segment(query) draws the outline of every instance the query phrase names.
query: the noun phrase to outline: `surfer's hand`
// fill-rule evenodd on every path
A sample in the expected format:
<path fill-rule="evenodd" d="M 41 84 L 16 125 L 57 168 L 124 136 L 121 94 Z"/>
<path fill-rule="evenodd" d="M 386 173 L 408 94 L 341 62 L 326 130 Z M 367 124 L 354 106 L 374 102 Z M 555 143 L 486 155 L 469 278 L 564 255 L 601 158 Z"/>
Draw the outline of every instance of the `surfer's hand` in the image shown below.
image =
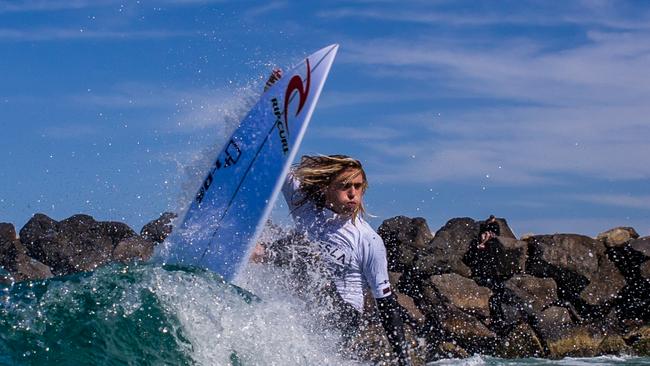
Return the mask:
<path fill-rule="evenodd" d="M 272 72 L 270 76 L 265 85 L 264 91 L 266 91 L 272 87 L 272 85 L 282 77 L 282 70 L 278 68 L 277 68 L 272 71 Z"/>

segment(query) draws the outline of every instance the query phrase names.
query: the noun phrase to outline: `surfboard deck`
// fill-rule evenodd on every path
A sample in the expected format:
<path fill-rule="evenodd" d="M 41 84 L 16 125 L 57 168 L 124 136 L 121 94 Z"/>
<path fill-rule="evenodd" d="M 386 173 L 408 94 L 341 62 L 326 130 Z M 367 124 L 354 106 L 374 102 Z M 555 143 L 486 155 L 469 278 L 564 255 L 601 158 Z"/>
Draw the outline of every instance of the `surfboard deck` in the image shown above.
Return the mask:
<path fill-rule="evenodd" d="M 315 52 L 289 71 L 261 96 L 227 141 L 212 165 L 194 199 L 182 219 L 164 243 L 163 263 L 207 268 L 223 276 L 226 281 L 233 280 L 249 258 L 296 154 L 338 49 L 338 45 L 334 44 Z"/>

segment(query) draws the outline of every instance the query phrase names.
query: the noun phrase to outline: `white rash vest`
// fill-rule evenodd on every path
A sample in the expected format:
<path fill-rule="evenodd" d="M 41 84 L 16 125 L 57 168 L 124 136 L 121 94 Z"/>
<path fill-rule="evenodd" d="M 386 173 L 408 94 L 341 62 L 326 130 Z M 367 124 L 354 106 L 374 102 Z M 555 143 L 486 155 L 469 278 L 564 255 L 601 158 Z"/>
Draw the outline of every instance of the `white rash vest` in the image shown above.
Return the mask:
<path fill-rule="evenodd" d="M 351 217 L 337 214 L 330 209 L 319 207 L 309 199 L 302 204 L 303 196 L 299 190 L 300 183 L 290 172 L 283 186 L 282 190 L 297 228 L 300 232 L 305 233 L 310 240 L 318 244 L 328 269 L 333 277 L 333 281 L 340 296 L 357 310 L 363 313 L 363 287 L 369 287 L 374 297 L 379 298 L 389 296 L 391 292 L 387 268 L 386 250 L 382 239 L 361 217 L 357 217 L 353 224 Z"/>

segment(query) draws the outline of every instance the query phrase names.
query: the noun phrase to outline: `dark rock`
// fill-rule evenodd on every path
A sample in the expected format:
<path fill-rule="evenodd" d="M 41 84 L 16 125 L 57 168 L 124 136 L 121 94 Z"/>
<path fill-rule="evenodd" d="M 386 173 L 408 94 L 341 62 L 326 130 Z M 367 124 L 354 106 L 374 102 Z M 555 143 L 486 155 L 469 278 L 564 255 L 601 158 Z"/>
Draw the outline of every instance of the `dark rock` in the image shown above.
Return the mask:
<path fill-rule="evenodd" d="M 30 256 L 48 265 L 57 276 L 82 271 L 90 271 L 109 262 L 114 248 L 122 240 L 136 235 L 136 233 L 125 224 L 117 222 L 97 222 L 89 215 L 75 215 L 60 222 L 55 221 L 44 215 L 37 214 L 20 230 L 20 239 L 27 249 Z"/>
<path fill-rule="evenodd" d="M 575 324 L 572 319 L 570 312 L 564 307 L 556 306 L 552 306 L 540 312 L 537 327 L 537 329 L 540 335 L 543 340 L 551 340 L 558 339 L 569 329 Z"/>
<path fill-rule="evenodd" d="M 650 237 L 643 237 L 645 238 L 635 239 L 630 241 L 621 246 L 607 248 L 608 256 L 625 278 L 626 285 L 619 293 L 615 306 L 618 318 L 622 320 L 631 319 L 637 319 L 645 321 L 650 321 L 650 277 L 647 268 L 650 268 Z"/>
<path fill-rule="evenodd" d="M 146 261 L 150 259 L 153 253 L 155 244 L 150 240 L 145 239 L 139 236 L 132 236 L 120 241 L 115 247 L 112 253 L 112 260 L 124 263 L 134 260 Z"/>
<path fill-rule="evenodd" d="M 472 272 L 472 277 L 476 279 L 478 283 L 484 286 L 493 287 L 495 283 L 503 282 L 516 274 L 523 273 L 526 265 L 528 244 L 524 241 L 521 241 L 503 236 L 499 236 L 491 240 L 481 247 L 477 246 L 477 241 L 474 241 L 463 258 L 464 263 L 470 267 Z"/>
<path fill-rule="evenodd" d="M 405 268 L 411 267 L 417 253 L 425 249 L 433 237 L 425 219 L 419 217 L 415 218 L 411 218 L 403 216 L 399 216 L 386 220 L 380 225 L 377 232 L 382 238 L 386 247 L 388 260 L 388 267 L 390 271 L 403 272 Z"/>
<path fill-rule="evenodd" d="M 499 357 L 506 358 L 520 358 L 541 357 L 545 355 L 546 351 L 542 343 L 532 328 L 528 324 L 522 323 L 514 328 L 509 334 L 498 342 L 496 352 Z"/>
<path fill-rule="evenodd" d="M 630 344 L 636 355 L 646 357 L 650 356 L 650 325 L 642 325 L 631 330 L 622 337 L 626 340 L 626 343 Z"/>
<path fill-rule="evenodd" d="M 20 243 L 17 239 L 15 229 L 13 225 L 8 223 L 0 223 L 0 266 L 7 268 L 9 266 L 14 263 L 19 250 L 16 245 Z"/>
<path fill-rule="evenodd" d="M 438 323 L 445 334 L 457 344 L 469 352 L 474 353 L 485 353 L 489 354 L 493 352 L 497 342 L 497 335 L 478 319 L 464 312 L 457 308 L 450 306 L 445 311 L 438 313 Z"/>
<path fill-rule="evenodd" d="M 426 250 L 426 254 L 417 259 L 414 264 L 419 271 L 430 275 L 446 273 L 456 273 L 466 277 L 470 276 L 471 270 L 464 264 L 462 260 L 472 241 L 478 236 L 479 230 L 479 224 L 470 218 L 458 218 L 448 221 L 442 228 L 436 232 L 435 236 Z"/>
<path fill-rule="evenodd" d="M 165 212 L 159 218 L 148 223 L 142 228 L 140 234 L 144 239 L 149 240 L 155 243 L 162 243 L 171 232 L 172 230 L 172 222 L 177 216 L 175 213 Z"/>
<path fill-rule="evenodd" d="M 26 280 L 36 280 L 48 278 L 53 276 L 49 267 L 27 255 L 27 250 L 17 238 L 14 226 L 12 224 L 0 223 L 0 264 L 10 275 L 5 282 L 18 282 Z"/>
<path fill-rule="evenodd" d="M 50 278 L 54 276 L 50 268 L 46 265 L 30 257 L 23 253 L 21 253 L 16 257 L 15 269 L 12 273 L 15 281 L 18 282 L 28 280 L 40 280 Z"/>
<path fill-rule="evenodd" d="M 558 301 L 556 284 L 554 280 L 550 278 L 539 278 L 528 275 L 517 275 L 510 279 L 505 283 L 505 287 L 509 290 L 521 300 L 522 304 L 532 312 L 537 313 L 541 313 L 542 311 Z"/>
<path fill-rule="evenodd" d="M 539 277 L 549 277 L 554 279 L 558 287 L 558 294 L 561 300 L 571 302 L 582 316 L 593 317 L 602 317 L 608 312 L 612 302 L 620 290 L 626 285 L 623 277 L 606 255 L 604 245 L 600 242 L 585 236 L 570 234 L 557 234 L 555 235 L 540 235 L 531 237 L 526 240 L 529 245 L 529 256 L 526 266 L 527 273 Z"/>

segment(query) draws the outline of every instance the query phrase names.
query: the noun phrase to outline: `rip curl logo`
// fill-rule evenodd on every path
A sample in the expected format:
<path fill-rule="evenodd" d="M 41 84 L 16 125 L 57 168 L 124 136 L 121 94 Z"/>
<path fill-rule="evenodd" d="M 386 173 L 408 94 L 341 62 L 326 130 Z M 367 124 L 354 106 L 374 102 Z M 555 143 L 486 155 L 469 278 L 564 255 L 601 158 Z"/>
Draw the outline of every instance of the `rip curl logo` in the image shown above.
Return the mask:
<path fill-rule="evenodd" d="M 289 150 L 288 136 L 289 138 L 288 109 L 292 95 L 296 90 L 299 98 L 298 107 L 294 116 L 298 116 L 302 110 L 307 100 L 309 94 L 310 88 L 311 71 L 309 59 L 306 59 L 306 66 L 307 72 L 305 81 L 298 75 L 294 75 L 290 80 L 285 91 L 284 104 L 283 112 L 280 110 L 278 98 L 272 98 L 273 112 L 276 117 L 275 123 L 282 145 L 282 149 L 285 156 Z"/>
<path fill-rule="evenodd" d="M 233 138 L 231 138 L 223 151 L 218 157 L 211 169 L 207 177 L 206 177 L 195 198 L 196 202 L 200 204 L 204 198 L 205 194 L 213 182 L 215 173 L 223 167 L 225 168 L 233 165 L 237 163 L 242 153 L 241 149 Z"/>

